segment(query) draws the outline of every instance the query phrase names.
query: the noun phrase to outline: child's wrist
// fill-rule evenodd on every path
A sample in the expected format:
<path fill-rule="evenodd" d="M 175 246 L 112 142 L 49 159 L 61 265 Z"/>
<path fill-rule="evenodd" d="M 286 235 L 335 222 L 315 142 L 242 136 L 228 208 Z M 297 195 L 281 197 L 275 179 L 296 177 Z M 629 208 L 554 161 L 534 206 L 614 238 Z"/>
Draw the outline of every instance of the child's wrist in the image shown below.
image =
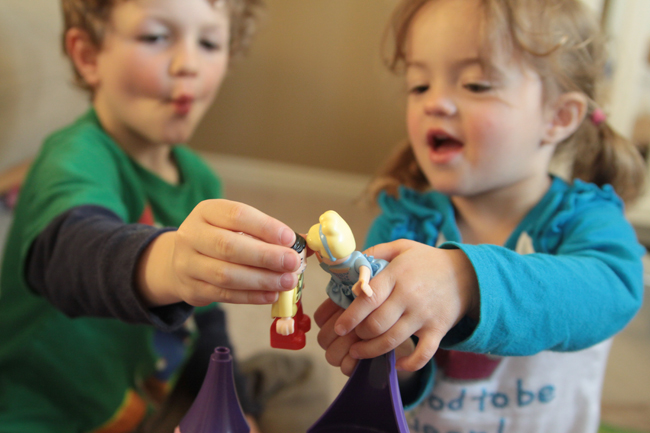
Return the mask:
<path fill-rule="evenodd" d="M 459 249 L 454 250 L 449 250 L 454 256 L 453 260 L 461 302 L 463 306 L 464 315 L 478 322 L 480 315 L 480 295 L 477 277 L 473 265 L 465 253 Z"/>
<path fill-rule="evenodd" d="M 147 306 L 152 307 L 172 304 L 182 301 L 174 291 L 173 276 L 169 271 L 173 269 L 172 264 L 172 257 L 174 246 L 175 232 L 165 232 L 160 235 L 150 243 L 142 254 L 138 264 L 136 284 L 136 288 Z"/>

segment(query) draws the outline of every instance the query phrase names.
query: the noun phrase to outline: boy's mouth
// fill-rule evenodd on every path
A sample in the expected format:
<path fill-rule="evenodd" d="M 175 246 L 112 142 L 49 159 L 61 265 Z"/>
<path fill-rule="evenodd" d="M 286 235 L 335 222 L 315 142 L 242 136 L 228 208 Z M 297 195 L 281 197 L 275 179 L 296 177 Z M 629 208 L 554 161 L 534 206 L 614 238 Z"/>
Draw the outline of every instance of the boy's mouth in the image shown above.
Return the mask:
<path fill-rule="evenodd" d="M 194 99 L 190 96 L 184 95 L 173 99 L 172 102 L 174 109 L 175 113 L 179 115 L 184 115 L 188 114 L 191 109 Z"/>

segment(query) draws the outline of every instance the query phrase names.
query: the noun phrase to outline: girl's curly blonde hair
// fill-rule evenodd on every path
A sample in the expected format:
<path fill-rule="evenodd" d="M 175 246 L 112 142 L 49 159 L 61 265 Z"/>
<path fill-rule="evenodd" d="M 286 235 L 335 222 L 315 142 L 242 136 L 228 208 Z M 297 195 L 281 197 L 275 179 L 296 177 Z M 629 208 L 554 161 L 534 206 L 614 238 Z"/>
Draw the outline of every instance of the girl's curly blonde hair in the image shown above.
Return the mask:
<path fill-rule="evenodd" d="M 605 76 L 607 56 L 604 37 L 593 13 L 578 0 L 480 0 L 482 19 L 482 40 L 481 55 L 486 64 L 490 64 L 491 53 L 496 47 L 503 49 L 534 69 L 542 79 L 545 99 L 569 91 L 578 91 L 587 96 L 589 102 L 588 113 L 576 132 L 559 145 L 557 150 L 572 156 L 571 177 L 601 185 L 609 183 L 625 201 L 632 201 L 640 195 L 647 167 L 635 146 L 617 133 L 603 120 L 594 121 L 593 113 L 599 114 L 600 92 Z M 408 142 L 403 142 L 381 170 L 369 188 L 370 195 L 376 196 L 382 189 L 394 194 L 399 184 L 423 191 L 429 187 L 427 179 L 419 168 Z M 405 46 L 412 20 L 422 6 L 432 0 L 402 0 L 393 13 L 386 32 L 385 45 L 388 49 L 387 65 L 393 72 L 400 73 L 406 60 Z"/>
<path fill-rule="evenodd" d="M 64 22 L 64 26 L 62 34 L 62 44 L 64 53 L 68 55 L 66 48 L 65 35 L 70 28 L 78 28 L 85 31 L 89 36 L 92 43 L 101 48 L 106 26 L 109 21 L 111 12 L 116 3 L 130 0 L 61 0 Z M 258 13 L 263 4 L 263 0 L 205 0 L 212 4 L 223 2 L 228 9 L 230 17 L 230 57 L 234 58 L 244 53 L 249 45 L 256 28 Z M 75 84 L 84 89 L 90 90 L 73 64 Z"/>

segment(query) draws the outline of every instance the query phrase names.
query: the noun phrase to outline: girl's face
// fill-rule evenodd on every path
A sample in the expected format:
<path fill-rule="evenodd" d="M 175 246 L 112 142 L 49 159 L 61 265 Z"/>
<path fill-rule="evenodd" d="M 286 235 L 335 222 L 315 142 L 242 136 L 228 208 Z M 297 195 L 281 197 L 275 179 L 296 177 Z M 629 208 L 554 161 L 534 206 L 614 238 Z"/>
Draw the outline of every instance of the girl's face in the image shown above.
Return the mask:
<path fill-rule="evenodd" d="M 105 128 L 122 144 L 133 142 L 141 144 L 175 144 L 187 141 L 213 99 L 225 75 L 229 57 L 229 19 L 227 9 L 218 3 L 214 6 L 205 0 L 133 0 L 116 2 L 97 59 L 96 82 L 90 83 L 94 88 L 94 105 Z"/>
<path fill-rule="evenodd" d="M 550 111 L 544 108 L 541 81 L 536 73 L 497 51 L 489 71 L 479 60 L 481 14 L 478 0 L 435 0 L 427 3 L 418 11 L 411 24 L 405 47 L 408 91 L 407 116 L 408 133 L 418 164 L 434 189 L 452 196 L 474 196 L 517 184 L 530 184 L 529 180 L 539 181 L 539 176 L 547 176 L 547 169 L 554 146 L 542 144 L 542 140 Z"/>

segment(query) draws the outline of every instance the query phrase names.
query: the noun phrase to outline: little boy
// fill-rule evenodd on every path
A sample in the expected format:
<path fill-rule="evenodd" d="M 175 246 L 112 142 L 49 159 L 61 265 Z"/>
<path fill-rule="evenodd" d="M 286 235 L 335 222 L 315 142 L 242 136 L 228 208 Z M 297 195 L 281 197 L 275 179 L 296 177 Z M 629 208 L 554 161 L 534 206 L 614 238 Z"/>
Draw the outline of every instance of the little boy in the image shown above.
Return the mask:
<path fill-rule="evenodd" d="M 228 345 L 223 312 L 212 306 L 199 309 L 193 321 L 193 306 L 207 306 L 213 302 L 272 303 L 278 292 L 295 286 L 300 259 L 290 248 L 296 239 L 291 228 L 245 205 L 216 199 L 222 195 L 219 181 L 198 156 L 180 144 L 187 141 L 213 99 L 225 75 L 230 58 L 245 47 L 253 22 L 256 0 L 63 0 L 65 51 L 72 62 L 78 84 L 90 91 L 92 108 L 71 125 L 48 137 L 22 188 L 6 249 L 0 285 L 0 432 L 129 432 L 138 427 L 149 409 L 163 399 L 188 346 L 207 347 L 203 366 L 216 345 Z"/>

